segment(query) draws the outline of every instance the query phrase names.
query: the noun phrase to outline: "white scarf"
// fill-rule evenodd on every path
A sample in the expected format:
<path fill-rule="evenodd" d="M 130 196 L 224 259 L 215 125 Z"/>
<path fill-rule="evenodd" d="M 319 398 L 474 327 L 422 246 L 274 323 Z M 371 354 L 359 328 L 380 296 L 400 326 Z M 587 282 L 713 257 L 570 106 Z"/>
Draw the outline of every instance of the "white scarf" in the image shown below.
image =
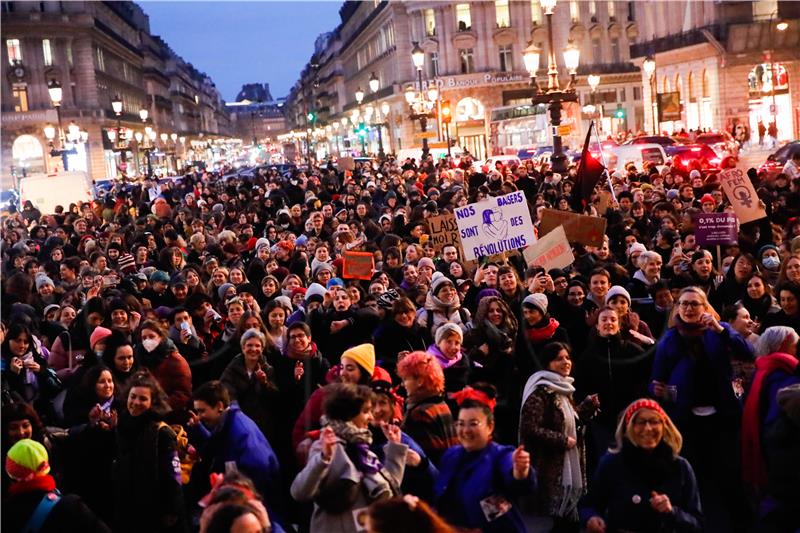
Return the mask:
<path fill-rule="evenodd" d="M 523 407 L 528 397 L 539 387 L 545 387 L 556 393 L 556 405 L 562 412 L 564 423 L 564 435 L 577 440 L 577 429 L 576 424 L 577 414 L 571 402 L 571 397 L 575 390 L 572 377 L 565 377 L 551 371 L 543 370 L 531 375 L 524 388 L 522 403 Z M 579 500 L 583 494 L 585 489 L 581 469 L 579 450 L 577 446 L 564 451 L 561 483 L 562 487 L 562 495 L 560 505 L 557 512 L 558 516 L 568 516 L 574 513 Z"/>

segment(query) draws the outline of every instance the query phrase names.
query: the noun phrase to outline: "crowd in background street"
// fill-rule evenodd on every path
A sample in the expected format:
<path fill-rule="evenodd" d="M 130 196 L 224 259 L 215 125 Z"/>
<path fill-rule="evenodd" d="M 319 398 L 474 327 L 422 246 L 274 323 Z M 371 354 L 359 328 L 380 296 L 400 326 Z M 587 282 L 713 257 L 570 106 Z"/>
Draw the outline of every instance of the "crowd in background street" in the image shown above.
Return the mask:
<path fill-rule="evenodd" d="M 118 182 L 104 198 L 42 214 L 29 202 L 2 220 L 2 422 L 4 531 L 252 531 L 377 532 L 526 531 L 529 515 L 550 517 L 555 532 L 795 531 L 800 503 L 800 371 L 797 358 L 800 300 L 800 155 L 775 177 L 746 171 L 768 216 L 740 226 L 736 245 L 703 248 L 697 244 L 694 214 L 731 211 L 716 172 L 632 165 L 609 170 L 590 197 L 576 200 L 577 165 L 562 175 L 531 161 L 475 171 L 470 156 L 457 160 L 359 162 L 349 171 L 324 162 L 281 173 L 265 166 L 248 175 L 190 169 L 178 180 Z M 520 250 L 466 262 L 457 244 L 435 249 L 426 219 L 474 202 L 519 190 L 524 192 L 537 231 L 544 206 L 606 218 L 606 237 L 599 248 L 573 242 L 574 262 L 562 270 L 528 266 Z M 346 279 L 343 255 L 355 251 L 372 253 L 375 267 L 368 279 Z M 611 186 L 616 198 L 599 213 L 601 191 Z"/>

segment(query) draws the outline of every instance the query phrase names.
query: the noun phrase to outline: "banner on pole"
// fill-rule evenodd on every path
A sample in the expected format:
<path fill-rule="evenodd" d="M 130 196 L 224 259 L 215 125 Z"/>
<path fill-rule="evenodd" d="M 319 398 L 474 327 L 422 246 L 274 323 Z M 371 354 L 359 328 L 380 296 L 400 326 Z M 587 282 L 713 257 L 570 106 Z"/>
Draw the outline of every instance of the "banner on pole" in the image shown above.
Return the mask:
<path fill-rule="evenodd" d="M 455 214 L 465 259 L 472 260 L 524 247 L 533 244 L 536 239 L 524 191 L 517 191 L 502 196 L 494 197 L 456 209 Z"/>

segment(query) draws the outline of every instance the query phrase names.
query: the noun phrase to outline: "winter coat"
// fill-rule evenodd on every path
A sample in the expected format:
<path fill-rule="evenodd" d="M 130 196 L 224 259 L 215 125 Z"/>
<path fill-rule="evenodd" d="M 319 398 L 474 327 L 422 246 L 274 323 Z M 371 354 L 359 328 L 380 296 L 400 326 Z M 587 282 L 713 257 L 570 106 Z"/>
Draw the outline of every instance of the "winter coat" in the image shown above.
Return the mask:
<path fill-rule="evenodd" d="M 700 384 L 693 383 L 698 363 L 689 350 L 690 342 L 681 335 L 675 327 L 669 329 L 657 344 L 655 358 L 652 368 L 651 381 L 658 381 L 677 388 L 675 401 L 665 403 L 664 408 L 679 428 L 689 419 L 700 387 L 706 387 L 702 394 L 711 398 L 712 404 L 720 414 L 732 421 L 740 419 L 741 405 L 734 393 L 731 383 L 733 372 L 731 365 L 731 360 L 751 361 L 753 356 L 745 340 L 727 324 L 722 322 L 723 332 L 717 333 L 711 330 L 706 330 L 699 339 L 703 346 L 702 352 L 706 355 L 711 381 Z"/>
<path fill-rule="evenodd" d="M 585 524 L 591 516 L 599 516 L 605 520 L 607 533 L 624 531 L 634 533 L 673 532 L 699 532 L 703 530 L 703 518 L 697 482 L 691 465 L 683 457 L 673 457 L 669 448 L 663 442 L 650 454 L 658 454 L 650 457 L 628 442 L 620 453 L 607 453 L 600 461 L 587 494 L 580 504 L 581 521 Z M 652 491 L 667 495 L 673 508 L 673 513 L 657 513 L 649 504 Z"/>
<path fill-rule="evenodd" d="M 135 359 L 147 367 L 157 380 L 168 397 L 169 403 L 173 411 L 182 412 L 189 408 L 192 394 L 192 377 L 191 370 L 188 364 L 175 347 L 171 340 L 165 339 L 153 352 L 147 353 L 141 344 L 136 346 Z"/>
<path fill-rule="evenodd" d="M 433 485 L 438 475 L 438 470 L 426 455 L 424 450 L 409 436 L 401 431 L 401 443 L 406 445 L 420 456 L 421 460 L 419 465 L 413 466 L 406 464 L 402 482 L 400 488 L 402 493 L 414 495 L 432 503 L 433 491 Z M 370 449 L 377 455 L 382 463 L 385 459 L 384 446 L 389 442 L 381 428 L 370 426 L 373 439 Z"/>
<path fill-rule="evenodd" d="M 428 330 L 415 323 L 410 328 L 406 328 L 397 323 L 394 319 L 388 317 L 376 331 L 374 337 L 375 343 L 376 363 L 390 373 L 395 381 L 399 382 L 396 376 L 396 366 L 399 352 L 406 351 L 410 352 L 417 351 L 425 351 L 428 345 L 432 344 L 432 339 Z"/>
<path fill-rule="evenodd" d="M 110 533 L 111 529 L 91 511 L 78 495 L 71 494 L 62 494 L 60 499 L 52 509 L 43 523 L 39 533 L 56 533 L 70 531 L 92 533 Z M 49 487 L 56 485 L 52 480 L 47 488 L 41 479 L 53 480 L 50 476 L 39 476 L 28 482 L 18 482 L 13 485 L 12 494 L 3 500 L 2 531 L 22 531 L 24 527 L 32 517 L 42 498 L 50 492 Z"/>
<path fill-rule="evenodd" d="M 557 404 L 557 393 L 544 386 L 539 386 L 527 398 L 522 408 L 519 429 L 519 441 L 532 456 L 532 466 L 536 470 L 539 483 L 539 491 L 537 495 L 540 510 L 548 515 L 555 515 L 562 497 L 562 477 L 564 462 L 564 454 L 567 450 L 567 438 L 565 433 L 563 412 Z M 579 422 L 588 420 L 595 410 L 589 402 L 584 402 L 577 406 L 573 405 L 580 420 L 576 420 L 577 432 L 577 447 L 580 458 L 583 486 L 587 487 L 586 472 L 584 431 Z"/>
<path fill-rule="evenodd" d="M 435 338 L 436 329 L 447 323 L 453 323 L 457 325 L 462 329 L 462 334 L 468 331 L 471 318 L 469 311 L 458 303 L 448 306 L 445 305 L 437 298 L 428 293 L 424 307 L 417 312 L 416 318 L 417 324 L 426 329 L 430 333 L 431 338 Z"/>
<path fill-rule="evenodd" d="M 523 319 L 520 327 L 518 348 L 515 354 L 516 365 L 524 382 L 529 376 L 543 368 L 538 358 L 538 354 L 544 347 L 553 342 L 561 342 L 570 345 L 570 336 L 567 331 L 557 320 L 547 315 L 540 322 L 531 326 Z"/>
<path fill-rule="evenodd" d="M 442 396 L 433 396 L 415 403 L 407 399 L 407 409 L 401 426 L 402 430 L 418 443 L 436 465 L 445 451 L 458 443 L 452 414 L 450 409 Z"/>
<path fill-rule="evenodd" d="M 470 361 L 466 355 L 462 351 L 460 359 L 454 362 L 447 359 L 436 344 L 428 347 L 427 353 L 433 356 L 442 367 L 445 379 L 445 390 L 447 393 L 456 392 L 462 390 L 470 380 L 469 378 L 471 369 Z"/>
<path fill-rule="evenodd" d="M 800 447 L 800 421 L 797 416 L 791 417 L 785 407 L 779 414 L 774 423 L 767 431 L 763 446 L 764 455 L 766 459 L 768 478 L 768 489 L 770 508 L 760 522 L 761 531 L 777 532 L 796 531 L 800 528 L 800 516 L 797 511 L 800 507 L 800 493 L 797 489 L 800 484 L 800 456 L 797 452 Z M 772 528 L 767 528 L 768 523 Z"/>
<path fill-rule="evenodd" d="M 652 360 L 652 352 L 645 352 L 637 345 L 624 340 L 618 335 L 610 337 L 602 337 L 594 330 L 591 335 L 588 345 L 584 353 L 576 363 L 575 382 L 577 391 L 575 396 L 582 397 L 591 394 L 599 394 L 601 410 L 596 420 L 613 434 L 619 413 L 632 401 L 646 395 Z"/>
<path fill-rule="evenodd" d="M 149 412 L 134 418 L 126 413 L 121 414 L 116 431 L 116 451 L 113 467 L 113 490 L 115 494 L 115 531 L 128 532 L 148 531 L 176 533 L 187 531 L 184 509 L 180 465 L 177 453 L 176 435 L 169 426 L 159 421 L 153 413 Z"/>
<path fill-rule="evenodd" d="M 468 453 L 460 444 L 447 450 L 440 461 L 440 471 L 434 487 L 434 499 L 437 510 L 443 518 L 455 526 L 467 528 L 477 528 L 484 532 L 527 532 L 520 512 L 514 504 L 513 500 L 520 496 L 534 492 L 536 488 L 536 472 L 531 465 L 528 479 L 514 480 L 512 457 L 514 447 L 490 442 L 483 450 Z M 490 497 L 501 498 L 513 505 L 508 511 L 490 521 L 486 516 L 481 503 Z"/>
<path fill-rule="evenodd" d="M 343 352 L 349 348 L 366 343 L 371 343 L 373 331 L 378 326 L 379 316 L 369 308 L 357 310 L 352 306 L 350 309 L 341 312 L 333 310 L 323 311 L 319 309 L 312 312 L 308 318 L 308 322 L 312 330 L 312 336 L 326 359 L 333 365 L 338 362 Z M 347 320 L 349 324 L 333 334 L 330 329 L 332 322 Z"/>
<path fill-rule="evenodd" d="M 486 326 L 480 325 L 474 327 L 464 336 L 463 349 L 472 365 L 470 376 L 470 382 L 482 381 L 494 384 L 498 389 L 498 395 L 507 397 L 516 368 L 513 357 L 513 351 L 516 335 L 494 328 L 503 336 L 493 336 Z M 480 348 L 485 343 L 488 347 L 488 354 L 484 353 Z"/>
<path fill-rule="evenodd" d="M 280 410 L 280 401 L 279 392 L 276 385 L 274 369 L 262 359 L 261 368 L 267 374 L 267 383 L 263 383 L 256 378 L 255 373 L 249 375 L 245 365 L 244 357 L 241 353 L 235 357 L 221 375 L 220 380 L 231 391 L 231 398 L 235 399 L 243 413 L 253 420 L 271 443 L 277 435 L 277 417 Z"/>
<path fill-rule="evenodd" d="M 332 486 L 336 487 L 335 483 L 345 479 L 360 483 L 363 489 L 362 475 L 347 455 L 343 441 L 339 441 L 335 446 L 331 459 L 327 462 L 322 458 L 322 443 L 317 439 L 311 448 L 308 462 L 291 484 L 291 495 L 296 501 L 303 502 L 313 501 L 322 491 Z M 353 533 L 364 530 L 357 527 L 354 514 L 356 510 L 368 507 L 372 501 L 365 490 L 359 490 L 355 501 L 350 508 L 340 514 L 333 514 L 324 510 L 315 503 L 311 521 L 310 531 L 330 533 Z M 389 481 L 392 486 L 399 486 L 403 478 L 406 454 L 408 445 L 389 442 L 384 448 L 384 460 L 381 472 Z"/>
<path fill-rule="evenodd" d="M 187 432 L 191 443 L 198 451 L 200 459 L 193 467 L 190 483 L 194 495 L 199 496 L 205 495 L 209 488 L 209 473 L 225 473 L 226 463 L 233 462 L 240 471 L 252 480 L 258 492 L 263 495 L 265 503 L 271 515 L 281 516 L 281 504 L 279 489 L 281 483 L 279 462 L 269 442 L 253 421 L 241 411 L 238 405 L 234 401 L 226 410 L 218 426 L 211 431 L 201 424 L 189 427 Z"/>

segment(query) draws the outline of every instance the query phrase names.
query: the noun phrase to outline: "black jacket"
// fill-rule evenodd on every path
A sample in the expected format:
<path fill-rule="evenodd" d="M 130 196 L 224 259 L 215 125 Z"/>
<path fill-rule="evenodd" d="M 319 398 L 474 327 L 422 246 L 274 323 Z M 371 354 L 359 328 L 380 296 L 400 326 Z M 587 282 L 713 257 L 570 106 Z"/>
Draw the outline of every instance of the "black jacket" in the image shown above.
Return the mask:
<path fill-rule="evenodd" d="M 396 368 L 399 351 L 425 351 L 429 345 L 433 343 L 429 330 L 419 326 L 415 320 L 411 328 L 405 328 L 391 318 L 387 318 L 375 333 L 375 348 L 377 364 L 389 372 L 396 383 Z"/>
<path fill-rule="evenodd" d="M 39 533 L 75 532 L 97 533 L 110 533 L 111 529 L 90 510 L 80 497 L 73 494 L 65 494 L 52 509 L 45 520 Z M 3 502 L 2 531 L 14 532 L 21 531 L 30 519 L 47 491 L 43 490 L 31 490 L 6 498 Z"/>

